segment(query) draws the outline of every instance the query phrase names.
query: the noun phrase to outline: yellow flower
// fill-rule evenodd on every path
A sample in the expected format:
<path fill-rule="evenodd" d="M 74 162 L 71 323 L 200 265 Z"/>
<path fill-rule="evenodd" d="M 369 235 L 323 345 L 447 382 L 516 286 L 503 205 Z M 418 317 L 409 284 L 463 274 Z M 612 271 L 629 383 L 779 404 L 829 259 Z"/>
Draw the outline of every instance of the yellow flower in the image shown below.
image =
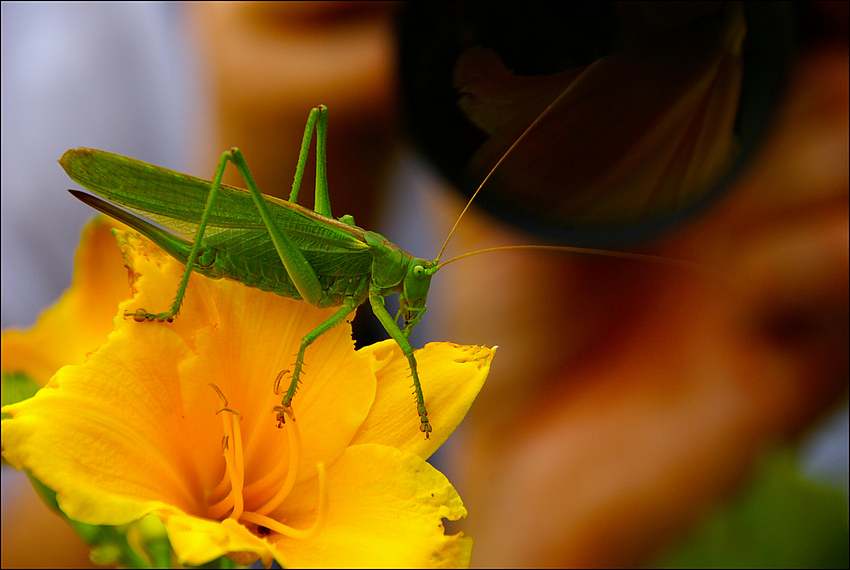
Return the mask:
<path fill-rule="evenodd" d="M 280 429 L 273 408 L 281 403 L 272 388 L 279 370 L 291 366 L 302 337 L 328 316 L 330 312 L 233 282 L 193 275 L 180 314 L 173 323 L 138 323 L 118 317 L 107 341 L 81 364 L 63 367 L 33 398 L 2 408 L 12 417 L 2 422 L 3 455 L 15 468 L 25 468 L 56 493 L 59 506 L 71 520 L 100 525 L 122 525 L 151 514 L 162 520 L 179 562 L 196 566 L 225 555 L 243 564 L 260 558 L 268 566 L 273 558 L 283 566 L 467 566 L 472 540 L 462 535 L 445 536 L 441 519 L 459 519 L 467 513 L 452 485 L 424 460 L 442 444 L 462 419 L 486 377 L 493 352 L 485 348 L 433 343 L 416 353 L 434 431 L 429 441 L 419 431 L 406 360 L 392 340 L 354 351 L 349 326 L 336 327 L 308 348 L 302 384 L 293 402 L 293 414 Z M 131 270 L 135 297 L 121 304 L 117 313 L 169 306 L 183 267 L 137 234 L 123 233 L 118 237 Z"/>

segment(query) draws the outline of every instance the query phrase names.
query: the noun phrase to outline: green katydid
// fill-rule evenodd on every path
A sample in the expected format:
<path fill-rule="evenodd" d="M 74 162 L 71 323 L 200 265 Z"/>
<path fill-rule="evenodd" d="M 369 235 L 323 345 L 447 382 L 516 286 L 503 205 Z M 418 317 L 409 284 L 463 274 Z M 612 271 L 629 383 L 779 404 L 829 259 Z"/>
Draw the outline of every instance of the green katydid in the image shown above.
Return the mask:
<path fill-rule="evenodd" d="M 408 358 L 421 430 L 427 439 L 432 431 L 417 370 L 417 365 L 409 335 L 423 317 L 432 276 L 443 266 L 458 259 L 489 251 L 521 248 L 551 249 L 675 263 L 654 256 L 555 246 L 517 246 L 488 249 L 470 253 L 439 263 L 454 227 L 435 261 L 416 257 L 399 248 L 377 233 L 357 227 L 350 216 L 332 217 L 326 176 L 325 147 L 327 131 L 327 109 L 322 105 L 311 110 L 304 133 L 289 201 L 260 194 L 241 152 L 234 147 L 222 154 L 211 182 L 108 152 L 83 148 L 65 151 L 59 162 L 69 177 L 98 196 L 70 189 L 74 196 L 92 207 L 137 229 L 186 266 L 170 310 L 152 314 L 143 309 L 124 314 L 138 321 L 171 321 L 178 314 L 192 270 L 211 278 L 225 277 L 323 308 L 339 307 L 334 313 L 302 339 L 288 388 L 275 412 L 280 428 L 291 411 L 291 402 L 297 390 L 307 347 L 324 333 L 342 322 L 368 299 L 376 317 Z M 314 128 L 317 134 L 317 159 L 314 212 L 296 203 Z M 248 187 L 248 191 L 221 183 L 226 163 L 233 162 Z M 394 319 L 385 307 L 384 297 L 397 292 L 401 309 Z M 505 155 L 541 120 L 548 108 L 523 133 Z M 276 394 L 284 371 L 274 383 Z M 398 316 L 403 316 L 404 328 L 399 327 Z"/>

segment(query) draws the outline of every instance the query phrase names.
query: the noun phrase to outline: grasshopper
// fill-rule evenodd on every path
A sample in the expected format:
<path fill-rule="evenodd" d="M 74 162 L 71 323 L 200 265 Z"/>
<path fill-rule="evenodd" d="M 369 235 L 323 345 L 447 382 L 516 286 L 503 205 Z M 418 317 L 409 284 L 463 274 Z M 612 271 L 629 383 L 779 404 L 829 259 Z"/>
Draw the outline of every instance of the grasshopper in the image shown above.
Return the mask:
<path fill-rule="evenodd" d="M 421 431 L 427 439 L 432 432 L 409 336 L 424 314 L 431 279 L 438 268 L 438 262 L 411 255 L 377 233 L 355 226 L 352 216 L 332 217 L 327 185 L 325 147 L 327 132 L 327 107 L 320 105 L 309 112 L 289 201 L 261 194 L 238 147 L 222 153 L 211 182 L 105 151 L 82 148 L 67 150 L 58 161 L 70 178 L 96 195 L 69 189 L 72 195 L 90 206 L 138 230 L 186 266 L 172 306 L 164 313 L 150 313 L 143 309 L 124 314 L 138 321 L 172 321 L 179 311 L 192 270 L 211 278 L 228 278 L 322 308 L 339 307 L 335 312 L 302 339 L 288 387 L 276 412 L 281 428 L 297 390 L 307 347 L 327 331 L 341 323 L 368 299 L 374 314 L 408 359 Z M 317 166 L 314 212 L 296 203 L 314 129 L 317 135 Z M 249 190 L 221 183 L 227 162 L 235 164 Z M 400 310 L 394 319 L 386 309 L 384 297 L 398 292 Z M 404 318 L 404 328 L 399 328 L 398 317 Z M 284 372 L 275 381 L 276 392 Z"/>
<path fill-rule="evenodd" d="M 476 254 L 507 249 L 550 249 L 667 262 L 653 256 L 557 246 L 510 246 L 467 253 L 440 264 L 440 258 L 466 209 L 461 213 L 435 261 L 413 256 L 377 233 L 356 226 L 351 215 L 333 219 L 328 192 L 325 151 L 327 131 L 327 107 L 320 105 L 309 112 L 289 201 L 261 194 L 238 147 L 222 153 L 211 182 L 105 151 L 82 148 L 67 150 L 58 161 L 69 177 L 96 195 L 70 189 L 71 194 L 93 208 L 129 225 L 153 241 L 186 266 L 170 310 L 155 314 L 142 309 L 124 315 L 139 321 L 172 321 L 179 311 L 192 270 L 210 278 L 228 278 L 322 308 L 339 307 L 331 316 L 302 338 L 288 387 L 276 409 L 279 428 L 284 424 L 300 380 L 306 349 L 320 336 L 342 322 L 367 300 L 379 321 L 402 350 L 409 363 L 421 432 L 428 438 L 432 432 L 409 335 L 423 317 L 432 276 L 447 263 Z M 314 212 L 296 203 L 314 130 L 317 135 L 317 159 Z M 221 183 L 226 163 L 234 163 L 249 190 Z M 400 310 L 394 319 L 385 307 L 385 297 L 397 292 Z M 502 158 L 544 117 L 545 111 L 526 130 Z M 467 208 L 489 178 L 489 173 L 467 204 Z M 283 370 L 273 384 L 278 394 Z M 397 323 L 403 317 L 404 329 Z"/>

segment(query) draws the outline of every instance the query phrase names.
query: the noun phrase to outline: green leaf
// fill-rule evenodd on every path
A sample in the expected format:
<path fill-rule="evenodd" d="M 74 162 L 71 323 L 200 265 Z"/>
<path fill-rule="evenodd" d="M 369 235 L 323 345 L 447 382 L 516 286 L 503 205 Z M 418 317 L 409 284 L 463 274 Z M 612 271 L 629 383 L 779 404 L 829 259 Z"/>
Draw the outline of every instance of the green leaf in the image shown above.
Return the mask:
<path fill-rule="evenodd" d="M 39 390 L 39 386 L 23 372 L 7 372 L 3 371 L 1 380 L 2 384 L 2 388 L 0 392 L 2 396 L 0 404 L 4 406 L 16 403 L 31 398 Z M 9 418 L 8 414 L 3 413 L 2 418 L 4 419 Z"/>
<path fill-rule="evenodd" d="M 768 455 L 750 485 L 738 500 L 722 506 L 697 526 L 689 538 L 655 562 L 658 567 L 705 567 L 728 568 L 762 567 L 821 568 L 847 568 L 850 561 L 848 541 L 848 504 L 846 495 L 835 489 L 819 485 L 803 478 L 799 473 L 791 449 L 784 449 Z"/>

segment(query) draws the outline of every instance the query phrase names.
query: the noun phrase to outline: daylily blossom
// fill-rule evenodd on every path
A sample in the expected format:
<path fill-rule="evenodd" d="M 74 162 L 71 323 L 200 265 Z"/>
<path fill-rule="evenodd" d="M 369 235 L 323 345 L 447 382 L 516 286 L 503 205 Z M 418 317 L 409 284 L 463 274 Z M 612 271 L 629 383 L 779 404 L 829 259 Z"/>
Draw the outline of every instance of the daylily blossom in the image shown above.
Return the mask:
<path fill-rule="evenodd" d="M 2 421 L 3 455 L 15 468 L 24 468 L 56 494 L 59 507 L 71 520 L 100 525 L 121 525 L 152 515 L 162 521 L 178 561 L 196 566 L 226 555 L 240 563 L 277 561 L 283 566 L 467 566 L 472 542 L 461 534 L 445 536 L 441 519 L 455 520 L 467 514 L 460 497 L 443 475 L 424 461 L 457 427 L 486 378 L 493 350 L 435 342 L 416 352 L 434 432 L 426 441 L 419 430 L 406 359 L 392 340 L 355 351 L 348 326 L 335 327 L 307 349 L 303 382 L 282 427 L 276 419 L 280 398 L 273 390 L 277 373 L 291 365 L 302 337 L 330 314 L 309 305 L 229 281 L 193 275 L 180 313 L 173 323 L 139 323 L 121 317 L 140 308 L 168 307 L 184 267 L 133 232 L 118 233 L 136 295 L 119 305 L 108 340 L 81 364 L 62 367 L 33 398 L 2 408 L 11 418 Z"/>

